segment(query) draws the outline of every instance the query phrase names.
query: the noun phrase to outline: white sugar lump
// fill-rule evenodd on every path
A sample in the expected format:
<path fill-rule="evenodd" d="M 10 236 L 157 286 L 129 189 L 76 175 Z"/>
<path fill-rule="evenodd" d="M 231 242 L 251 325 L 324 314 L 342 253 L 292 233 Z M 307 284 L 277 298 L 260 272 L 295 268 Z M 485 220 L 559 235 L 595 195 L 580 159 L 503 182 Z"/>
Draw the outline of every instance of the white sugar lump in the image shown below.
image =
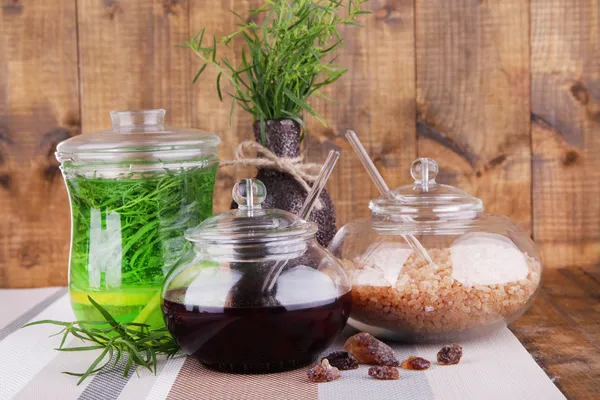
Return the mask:
<path fill-rule="evenodd" d="M 402 243 L 385 242 L 381 241 L 373 244 L 366 251 L 360 262 L 361 265 L 365 266 L 353 282 L 358 285 L 389 286 L 396 287 L 398 277 L 406 261 L 412 252 L 411 248 Z"/>
<path fill-rule="evenodd" d="M 452 270 L 452 277 L 466 286 L 502 284 L 526 279 L 529 272 L 529 268 L 525 256 L 514 244 L 511 240 L 499 234 L 479 232 L 474 232 L 463 236 L 450 247 Z"/>

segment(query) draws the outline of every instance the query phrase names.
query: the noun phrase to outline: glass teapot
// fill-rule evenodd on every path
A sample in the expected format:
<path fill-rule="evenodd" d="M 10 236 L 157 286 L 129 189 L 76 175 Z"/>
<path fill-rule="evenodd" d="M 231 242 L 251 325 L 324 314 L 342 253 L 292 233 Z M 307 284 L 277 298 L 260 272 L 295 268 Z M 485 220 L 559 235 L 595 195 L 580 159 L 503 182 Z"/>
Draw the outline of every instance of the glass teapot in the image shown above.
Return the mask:
<path fill-rule="evenodd" d="M 350 222 L 339 231 L 328 248 L 341 259 L 352 282 L 352 313 L 348 323 L 355 328 L 385 339 L 413 342 L 437 342 L 455 340 L 483 334 L 510 323 L 528 309 L 540 285 L 542 266 L 533 242 L 511 219 L 485 213 L 482 201 L 455 187 L 439 184 L 435 180 L 438 170 L 437 162 L 427 158 L 420 158 L 414 162 L 411 168 L 414 184 L 395 189 L 370 202 L 371 217 Z"/>
<path fill-rule="evenodd" d="M 233 189 L 233 199 L 240 207 L 214 216 L 186 232 L 185 236 L 195 247 L 167 277 L 162 292 L 165 321 L 172 335 L 187 354 L 195 357 L 207 367 L 223 371 L 249 373 L 283 371 L 310 364 L 327 348 L 340 333 L 345 325 L 350 311 L 350 282 L 338 260 L 315 241 L 316 225 L 283 210 L 260 208 L 266 196 L 265 186 L 257 179 L 247 179 L 238 182 Z"/>

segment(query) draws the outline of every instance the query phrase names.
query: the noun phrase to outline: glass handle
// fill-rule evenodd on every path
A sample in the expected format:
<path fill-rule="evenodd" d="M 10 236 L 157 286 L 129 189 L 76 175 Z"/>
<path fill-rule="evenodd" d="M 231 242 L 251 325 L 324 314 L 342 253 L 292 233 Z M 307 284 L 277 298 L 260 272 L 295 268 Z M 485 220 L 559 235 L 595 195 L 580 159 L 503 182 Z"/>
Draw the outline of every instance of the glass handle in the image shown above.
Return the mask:
<path fill-rule="evenodd" d="M 110 112 L 113 128 L 131 127 L 138 126 L 162 126 L 164 123 L 166 111 L 163 109 L 153 109 L 151 110 L 129 111 L 112 111 Z"/>
<path fill-rule="evenodd" d="M 428 192 L 429 186 L 436 183 L 435 179 L 439 171 L 439 167 L 436 161 L 432 159 L 428 158 L 420 158 L 414 161 L 410 169 L 411 175 L 414 179 L 416 185 L 421 187 L 423 191 Z"/>

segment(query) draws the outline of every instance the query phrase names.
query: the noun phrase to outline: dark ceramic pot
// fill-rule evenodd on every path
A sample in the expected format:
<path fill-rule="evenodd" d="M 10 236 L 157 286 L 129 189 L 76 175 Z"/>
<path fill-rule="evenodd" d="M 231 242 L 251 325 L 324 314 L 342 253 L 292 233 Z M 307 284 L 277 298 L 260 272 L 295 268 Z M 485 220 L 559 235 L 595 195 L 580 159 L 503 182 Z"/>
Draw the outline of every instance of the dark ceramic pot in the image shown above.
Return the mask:
<path fill-rule="evenodd" d="M 257 178 L 265 184 L 267 191 L 266 200 L 262 203 L 263 208 L 279 208 L 297 214 L 301 209 L 307 194 L 303 187 L 288 173 L 268 168 L 262 168 L 258 170 Z M 262 141 L 259 121 L 255 121 L 253 125 L 255 140 L 269 149 L 279 157 L 291 158 L 300 156 L 300 149 L 301 127 L 295 121 L 286 119 L 270 120 L 265 122 L 265 142 Z M 310 215 L 309 220 L 317 223 L 319 229 L 316 235 L 317 241 L 323 246 L 327 246 L 333 238 L 337 230 L 336 225 L 336 218 L 334 205 L 327 191 L 323 190 L 319 198 L 322 205 L 321 209 L 314 208 Z"/>

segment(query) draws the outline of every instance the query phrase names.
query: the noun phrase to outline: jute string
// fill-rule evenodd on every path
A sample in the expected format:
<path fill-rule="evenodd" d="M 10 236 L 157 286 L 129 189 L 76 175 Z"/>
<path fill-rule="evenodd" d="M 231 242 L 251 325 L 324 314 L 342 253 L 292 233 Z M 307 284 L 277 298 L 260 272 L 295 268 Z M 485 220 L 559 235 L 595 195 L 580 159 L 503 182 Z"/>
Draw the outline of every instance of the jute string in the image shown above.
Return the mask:
<path fill-rule="evenodd" d="M 234 160 L 220 161 L 220 166 L 242 165 L 260 168 L 272 168 L 290 174 L 303 188 L 309 194 L 311 187 L 308 182 L 314 182 L 318 176 L 322 165 L 317 163 L 303 163 L 303 156 L 291 158 L 283 157 L 279 157 L 271 151 L 260 144 L 250 140 L 239 143 L 234 152 Z M 244 152 L 248 150 L 255 150 L 258 157 L 252 157 Z M 322 209 L 322 204 L 318 198 L 314 206 L 319 210 Z"/>

